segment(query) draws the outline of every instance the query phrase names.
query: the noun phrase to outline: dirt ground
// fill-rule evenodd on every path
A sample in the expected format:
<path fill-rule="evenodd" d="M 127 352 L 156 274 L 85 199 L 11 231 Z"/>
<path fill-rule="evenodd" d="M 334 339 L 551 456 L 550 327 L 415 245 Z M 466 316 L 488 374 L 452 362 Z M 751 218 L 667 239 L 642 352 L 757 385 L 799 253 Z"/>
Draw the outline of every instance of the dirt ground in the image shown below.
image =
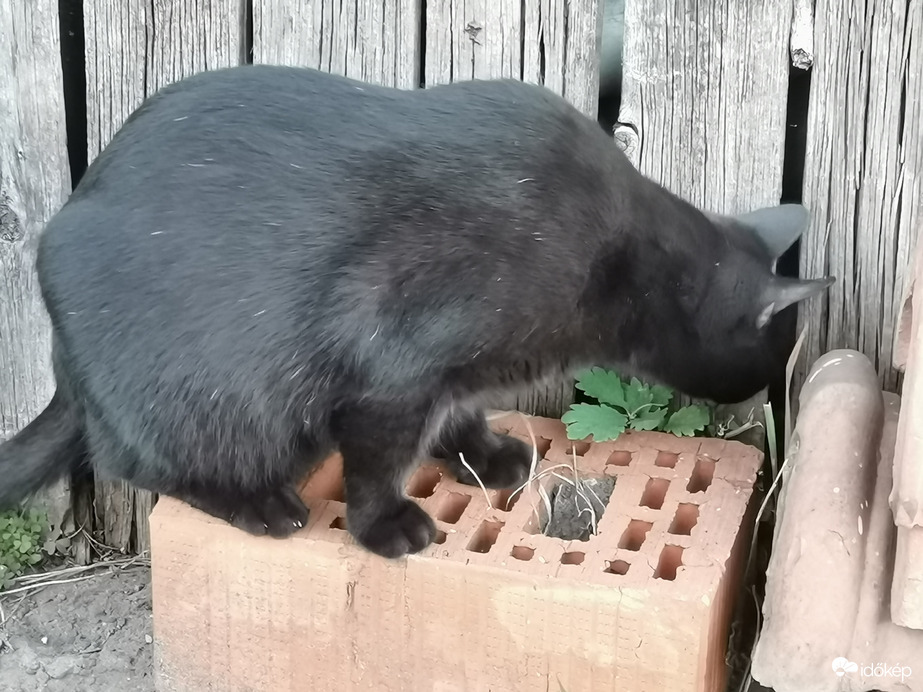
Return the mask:
<path fill-rule="evenodd" d="M 0 691 L 13 692 L 153 692 L 152 661 L 152 617 L 150 571 L 146 566 L 134 565 L 126 569 L 104 568 L 83 581 L 45 586 L 37 590 L 0 596 Z"/>

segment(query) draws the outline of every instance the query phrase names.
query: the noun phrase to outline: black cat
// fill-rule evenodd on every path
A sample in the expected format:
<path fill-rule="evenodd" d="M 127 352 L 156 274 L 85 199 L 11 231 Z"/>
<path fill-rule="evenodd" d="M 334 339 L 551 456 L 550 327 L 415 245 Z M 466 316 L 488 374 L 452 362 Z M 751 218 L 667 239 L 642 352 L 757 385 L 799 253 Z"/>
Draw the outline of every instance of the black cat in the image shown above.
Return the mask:
<path fill-rule="evenodd" d="M 432 519 L 401 491 L 417 460 L 431 453 L 447 459 L 468 483 L 473 480 L 457 460 L 460 451 L 487 486 L 510 487 L 525 480 L 531 452 L 521 442 L 489 432 L 482 410 L 485 394 L 596 365 L 614 365 L 655 378 L 690 394 L 722 401 L 741 400 L 763 388 L 783 357 L 774 344 L 773 313 L 824 290 L 831 280 L 802 281 L 774 276 L 773 259 L 796 240 L 808 219 L 802 207 L 777 207 L 735 219 L 705 215 L 638 173 L 598 125 L 545 88 L 512 81 L 474 81 L 416 91 L 394 91 L 306 69 L 248 66 L 200 74 L 154 94 L 130 117 L 41 236 L 37 273 L 53 326 L 54 399 L 39 417 L 0 449 L 0 504 L 10 505 L 88 458 L 98 472 L 186 501 L 251 533 L 285 537 L 306 522 L 307 510 L 292 488 L 294 482 L 336 447 L 344 457 L 349 530 L 364 547 L 390 558 L 423 549 L 435 536 Z"/>

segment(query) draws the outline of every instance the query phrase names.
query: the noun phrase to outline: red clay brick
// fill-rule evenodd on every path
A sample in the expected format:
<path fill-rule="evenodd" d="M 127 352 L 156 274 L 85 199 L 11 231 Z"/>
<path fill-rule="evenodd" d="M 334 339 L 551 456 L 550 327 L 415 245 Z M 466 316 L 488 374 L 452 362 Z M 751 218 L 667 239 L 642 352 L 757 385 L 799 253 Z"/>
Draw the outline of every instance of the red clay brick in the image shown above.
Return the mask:
<path fill-rule="evenodd" d="M 422 467 L 407 484 L 443 534 L 423 553 L 393 562 L 360 550 L 342 526 L 341 460 L 335 455 L 301 490 L 312 512 L 308 525 L 288 540 L 252 537 L 170 498 L 161 499 L 151 517 L 158 687 L 163 691 L 237 690 L 558 690 L 573 692 L 604 689 L 694 691 L 723 690 L 727 627 L 746 542 L 750 493 L 763 456 L 756 449 L 737 443 L 631 432 L 614 442 L 577 446 L 580 475 L 612 474 L 618 478 L 608 507 L 589 541 L 566 541 L 541 535 L 535 527 L 533 503 L 541 507 L 537 492 L 523 491 L 508 511 L 500 504 L 507 494 L 491 491 L 492 509 L 479 488 L 459 484 L 432 465 Z M 493 426 L 529 442 L 529 431 L 551 442 L 539 468 L 574 462 L 561 422 L 512 414 L 492 421 Z M 640 504 L 652 479 L 656 483 L 657 508 Z"/>

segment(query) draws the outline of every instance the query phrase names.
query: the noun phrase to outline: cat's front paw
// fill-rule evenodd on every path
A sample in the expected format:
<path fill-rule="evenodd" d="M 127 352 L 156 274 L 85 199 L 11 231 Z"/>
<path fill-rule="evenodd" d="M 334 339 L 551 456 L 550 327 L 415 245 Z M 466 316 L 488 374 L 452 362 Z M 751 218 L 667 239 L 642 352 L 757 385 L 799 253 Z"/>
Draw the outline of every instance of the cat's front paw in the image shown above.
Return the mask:
<path fill-rule="evenodd" d="M 362 513 L 357 515 L 347 510 L 347 522 L 349 530 L 360 545 L 372 552 L 387 558 L 397 558 L 410 553 L 417 553 L 430 545 L 435 537 L 436 527 L 430 516 L 413 501 L 404 499 L 392 506 L 390 511 L 380 514 Z"/>
<path fill-rule="evenodd" d="M 498 435 L 496 445 L 481 459 L 465 457 L 465 461 L 476 473 L 478 478 L 461 462 L 460 458 L 449 460 L 457 479 L 461 482 L 470 485 L 478 485 L 478 479 L 485 487 L 495 489 L 514 489 L 524 484 L 528 478 L 532 460 L 532 449 L 520 440 L 504 435 Z"/>

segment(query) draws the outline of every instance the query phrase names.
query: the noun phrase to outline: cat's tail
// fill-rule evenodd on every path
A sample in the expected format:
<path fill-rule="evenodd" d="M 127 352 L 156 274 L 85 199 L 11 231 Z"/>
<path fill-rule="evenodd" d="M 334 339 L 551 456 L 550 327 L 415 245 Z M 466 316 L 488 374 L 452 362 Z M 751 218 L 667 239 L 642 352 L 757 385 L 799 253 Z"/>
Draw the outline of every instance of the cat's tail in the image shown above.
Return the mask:
<path fill-rule="evenodd" d="M 73 468 L 83 459 L 85 452 L 82 417 L 80 412 L 57 391 L 48 406 L 29 424 L 12 438 L 0 445 L 0 509 L 11 508 L 30 495 L 55 481 Z"/>

